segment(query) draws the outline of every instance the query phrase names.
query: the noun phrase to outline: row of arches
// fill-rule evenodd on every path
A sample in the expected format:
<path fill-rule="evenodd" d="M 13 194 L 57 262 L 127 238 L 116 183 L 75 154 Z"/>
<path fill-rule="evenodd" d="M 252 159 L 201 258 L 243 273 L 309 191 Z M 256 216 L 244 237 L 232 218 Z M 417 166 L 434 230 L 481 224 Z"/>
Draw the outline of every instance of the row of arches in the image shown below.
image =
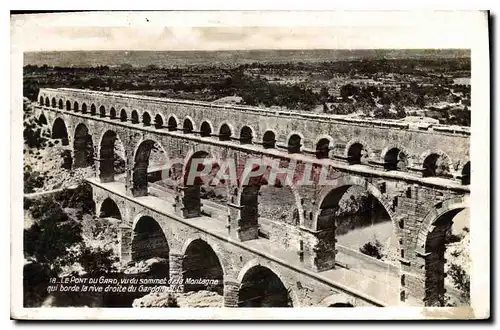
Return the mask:
<path fill-rule="evenodd" d="M 186 117 L 182 122 L 182 127 L 179 119 L 172 115 L 168 119 L 165 126 L 164 116 L 157 114 L 154 118 L 146 111 L 140 116 L 138 110 L 133 110 L 130 117 L 125 109 L 121 109 L 119 115 L 114 107 L 109 108 L 109 115 L 105 107 L 101 105 L 98 110 L 99 117 L 107 117 L 125 122 L 129 121 L 134 124 L 141 123 L 145 126 L 153 126 L 158 129 L 166 129 L 170 131 L 181 131 L 186 134 L 198 134 L 202 137 L 215 137 L 222 141 L 237 141 L 241 144 L 261 144 L 264 149 L 285 148 L 289 154 L 304 153 L 303 138 L 299 133 L 290 134 L 285 145 L 277 145 L 276 134 L 273 130 L 265 131 L 260 142 L 254 141 L 255 134 L 253 129 L 249 126 L 242 126 L 238 136 L 229 124 L 223 123 L 216 132 L 210 121 L 203 121 L 196 132 L 193 119 Z M 431 153 L 419 158 L 422 165 L 422 176 L 427 177 L 450 177 L 452 170 L 452 162 L 446 155 L 438 153 Z M 380 156 L 384 169 L 390 171 L 407 171 L 411 165 L 408 153 L 400 147 L 391 147 L 383 150 Z M 351 165 L 362 164 L 369 165 L 371 158 L 376 158 L 364 142 L 358 141 L 352 141 L 345 146 L 343 158 Z M 314 154 L 319 159 L 335 158 L 334 151 L 339 148 L 333 144 L 333 139 L 329 137 L 322 137 L 316 142 Z M 65 108 L 62 98 L 57 102 L 54 97 L 51 102 L 47 97 L 40 96 L 40 104 L 57 108 L 87 113 L 87 106 L 84 102 L 80 108 L 76 100 L 72 105 L 70 101 L 66 101 Z M 465 164 L 459 174 L 463 179 L 463 184 L 470 184 L 470 165 Z M 90 110 L 90 115 L 97 115 L 97 109 L 95 105 L 91 103 Z"/>
<path fill-rule="evenodd" d="M 426 268 L 430 280 L 426 280 L 426 287 L 439 287 L 436 292 L 443 292 L 444 284 L 440 276 L 431 277 L 432 274 L 440 274 L 444 276 L 444 262 L 442 258 L 445 248 L 445 235 L 454 215 L 454 211 L 446 214 L 446 221 L 439 220 L 434 223 L 436 228 L 434 233 L 429 234 L 428 239 L 425 244 L 426 253 L 432 253 L 437 256 L 436 260 L 426 259 Z M 322 194 L 318 204 L 319 210 L 314 228 L 318 230 L 326 230 L 337 227 L 337 218 L 334 212 L 338 209 L 341 199 L 354 183 L 346 183 L 330 189 L 329 191 Z M 266 183 L 259 179 L 242 189 L 239 202 L 242 207 L 241 212 L 241 221 L 247 225 L 258 225 L 260 211 L 258 210 L 260 203 L 259 199 L 261 186 Z M 147 195 L 148 184 L 146 178 L 150 152 L 154 144 L 153 140 L 145 140 L 140 143 L 134 160 L 133 185 L 138 196 Z M 186 199 L 190 204 L 183 205 L 188 209 L 197 210 L 200 205 L 200 183 L 185 188 Z M 390 206 L 382 199 L 381 194 L 372 188 L 369 192 L 374 195 L 379 208 L 386 211 L 386 218 L 391 219 L 389 210 Z M 187 162 L 197 158 L 210 158 L 210 154 L 202 151 L 193 154 Z M 430 296 L 426 298 L 430 305 L 437 305 L 436 299 Z M 103 135 L 115 136 L 115 132 L 109 131 Z M 211 256 L 204 255 L 202 260 L 210 260 Z M 196 258 L 193 264 L 200 263 Z M 198 216 L 200 214 L 192 213 Z"/>
<path fill-rule="evenodd" d="M 219 257 L 210 244 L 201 239 L 194 239 L 187 242 L 182 255 L 182 270 L 181 274 L 185 292 L 204 290 L 215 292 L 222 296 L 224 292 L 224 270 Z M 238 289 L 238 307 L 294 307 L 289 291 L 276 273 L 266 266 L 255 265 L 248 268 L 240 279 L 241 283 Z M 131 248 L 132 261 L 136 262 L 153 258 L 159 258 L 163 261 L 162 265 L 155 268 L 155 275 L 170 277 L 170 247 L 162 228 L 156 220 L 149 216 L 142 216 L 136 223 L 133 229 Z M 103 218 L 111 217 L 121 220 L 121 214 L 118 205 L 110 198 L 106 198 L 101 205 L 99 216 Z M 209 285 L 188 282 L 187 278 L 211 280 Z"/>

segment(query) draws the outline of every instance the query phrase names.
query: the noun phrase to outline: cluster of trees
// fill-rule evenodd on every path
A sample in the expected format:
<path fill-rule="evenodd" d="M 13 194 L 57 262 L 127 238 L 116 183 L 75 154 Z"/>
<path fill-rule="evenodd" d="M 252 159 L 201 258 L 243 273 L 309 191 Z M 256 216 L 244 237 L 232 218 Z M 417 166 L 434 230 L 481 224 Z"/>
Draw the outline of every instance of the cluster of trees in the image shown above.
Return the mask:
<path fill-rule="evenodd" d="M 360 110 L 367 115 L 379 118 L 401 118 L 406 115 L 404 108 L 409 107 L 423 108 L 427 105 L 442 101 L 456 102 L 461 101 L 465 105 L 470 105 L 470 85 L 454 85 L 450 78 L 443 75 L 453 73 L 465 75 L 470 71 L 470 58 L 457 58 L 452 60 L 448 59 L 385 59 L 334 61 L 325 62 L 255 63 L 232 66 L 191 66 L 172 68 L 166 68 L 153 65 L 138 67 L 127 65 L 112 68 L 105 66 L 74 68 L 39 66 L 27 65 L 24 69 L 24 95 L 35 102 L 39 87 L 68 87 L 101 90 L 129 90 L 149 92 L 156 96 L 163 91 L 166 96 L 182 95 L 183 97 L 209 101 L 226 96 L 241 96 L 243 104 L 261 106 L 278 106 L 290 109 L 311 110 L 322 106 L 326 113 L 347 114 Z M 271 74 L 282 76 L 295 76 L 308 77 L 312 75 L 319 75 L 327 79 L 342 76 L 351 77 L 356 75 L 377 77 L 388 74 L 419 76 L 420 81 L 428 83 L 402 83 L 399 88 L 380 86 L 357 86 L 349 83 L 341 87 L 340 92 L 341 100 L 330 96 L 325 86 L 318 92 L 313 91 L 307 83 L 301 82 L 282 84 L 271 81 L 260 75 Z M 468 123 L 466 114 L 454 113 L 439 119 L 444 123 L 464 125 Z M 463 94 L 462 99 L 451 90 Z"/>
<path fill-rule="evenodd" d="M 24 209 L 30 213 L 35 222 L 28 228 L 24 230 L 23 242 L 24 246 L 23 252 L 25 257 L 29 262 L 25 264 L 23 277 L 24 293 L 24 307 L 38 307 L 48 296 L 47 288 L 50 278 L 58 277 L 65 267 L 79 264 L 86 274 L 93 277 L 113 274 L 116 270 L 113 265 L 116 261 L 112 251 L 90 246 L 85 243 L 82 234 L 82 223 L 77 220 L 82 218 L 83 214 L 89 214 L 93 212 L 95 207 L 92 197 L 91 187 L 87 184 L 82 184 L 74 190 L 65 190 L 51 196 L 33 200 L 29 199 L 24 199 Z M 64 208 L 72 208 L 78 210 L 77 219 L 72 218 L 65 212 Z M 79 296 L 72 291 L 72 296 Z M 71 275 L 79 276 L 76 273 Z"/>
<path fill-rule="evenodd" d="M 406 74 L 425 76 L 439 75 L 452 72 L 470 72 L 470 57 L 456 57 L 451 59 L 443 58 L 437 58 L 433 59 L 429 58 L 398 59 L 378 58 L 360 60 L 358 59 L 353 60 L 310 62 L 265 63 L 257 62 L 239 65 L 241 69 L 258 69 L 261 72 L 283 73 L 284 74 L 293 71 L 324 72 L 334 74 L 376 74 L 383 73 Z"/>

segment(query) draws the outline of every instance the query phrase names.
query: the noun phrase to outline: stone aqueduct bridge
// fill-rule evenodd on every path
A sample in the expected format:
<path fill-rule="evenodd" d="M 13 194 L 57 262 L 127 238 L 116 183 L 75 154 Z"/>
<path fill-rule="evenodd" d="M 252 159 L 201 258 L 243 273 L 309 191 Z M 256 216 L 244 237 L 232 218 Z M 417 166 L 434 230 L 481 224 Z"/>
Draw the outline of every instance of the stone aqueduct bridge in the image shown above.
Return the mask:
<path fill-rule="evenodd" d="M 445 126 L 416 127 L 394 122 L 368 122 L 331 116 L 153 98 L 114 93 L 61 88 L 40 90 L 36 114 L 50 125 L 54 137 L 73 148 L 73 167 L 87 166 L 92 156 L 97 170 L 96 177 L 87 179 L 92 186 L 98 215 L 121 218 L 121 256 L 123 262 L 157 256 L 168 258 L 170 277 L 212 278 L 221 280 L 225 306 L 252 306 L 367 305 L 384 306 L 401 304 L 418 305 L 438 305 L 444 292 L 445 236 L 455 215 L 468 206 L 470 172 L 468 131 Z M 248 186 L 227 184 L 226 202 L 219 204 L 204 200 L 201 204 L 199 186 L 187 186 L 179 179 L 172 195 L 160 196 L 147 181 L 149 156 L 154 143 L 159 144 L 168 158 L 184 158 L 183 172 L 193 158 L 233 159 L 240 161 L 252 157 L 268 157 L 286 164 L 291 160 L 318 168 L 328 165 L 329 175 L 336 178 L 334 186 L 322 186 L 316 183 L 306 186 L 287 185 L 295 197 L 296 221 L 291 223 L 262 219 L 258 215 L 259 183 Z M 336 244 L 334 211 L 343 194 L 353 185 L 362 186 L 378 200 L 392 220 L 394 234 L 397 238 L 399 262 L 395 267 Z M 113 161 L 114 144 L 118 139 L 125 145 L 125 182 L 115 180 Z"/>

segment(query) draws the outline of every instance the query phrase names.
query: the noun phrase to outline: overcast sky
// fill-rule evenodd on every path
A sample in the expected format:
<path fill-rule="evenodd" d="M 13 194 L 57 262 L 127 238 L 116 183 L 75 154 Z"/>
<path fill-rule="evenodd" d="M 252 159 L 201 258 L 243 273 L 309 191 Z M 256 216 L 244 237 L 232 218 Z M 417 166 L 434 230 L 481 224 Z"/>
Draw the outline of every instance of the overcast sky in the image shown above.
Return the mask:
<path fill-rule="evenodd" d="M 12 19 L 12 41 L 25 51 L 76 50 L 224 50 L 247 49 L 348 49 L 371 48 L 469 48 L 476 32 L 473 27 L 479 26 L 483 18 L 479 13 L 461 13 L 445 12 L 426 14 L 388 12 L 370 13 L 365 12 L 331 13 L 304 12 L 294 13 L 266 13 L 210 12 L 206 13 L 164 12 L 157 13 L 138 12 L 134 13 L 118 12 L 112 13 L 100 12 L 98 13 L 79 13 L 20 15 Z"/>

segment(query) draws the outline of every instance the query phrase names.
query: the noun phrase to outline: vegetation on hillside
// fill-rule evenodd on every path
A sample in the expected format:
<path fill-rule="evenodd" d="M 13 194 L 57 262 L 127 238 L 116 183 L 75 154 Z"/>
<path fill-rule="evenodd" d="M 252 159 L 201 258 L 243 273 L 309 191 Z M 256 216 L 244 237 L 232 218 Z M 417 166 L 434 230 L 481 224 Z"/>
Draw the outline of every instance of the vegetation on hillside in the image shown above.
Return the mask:
<path fill-rule="evenodd" d="M 238 65 L 190 66 L 169 68 L 152 65 L 137 67 L 126 65 L 115 67 L 101 66 L 77 68 L 40 66 L 28 65 L 24 67 L 24 95 L 35 102 L 40 87 L 67 87 L 111 91 L 127 91 L 146 95 L 212 101 L 228 96 L 240 96 L 243 104 L 269 107 L 274 106 L 295 110 L 316 111 L 339 114 L 359 113 L 376 118 L 401 118 L 426 106 L 430 116 L 445 124 L 470 125 L 470 85 L 455 83 L 454 78 L 470 76 L 470 58 L 457 58 L 453 59 L 382 59 L 297 63 L 255 63 Z M 454 105 L 446 108 L 432 108 L 439 102 Z"/>

